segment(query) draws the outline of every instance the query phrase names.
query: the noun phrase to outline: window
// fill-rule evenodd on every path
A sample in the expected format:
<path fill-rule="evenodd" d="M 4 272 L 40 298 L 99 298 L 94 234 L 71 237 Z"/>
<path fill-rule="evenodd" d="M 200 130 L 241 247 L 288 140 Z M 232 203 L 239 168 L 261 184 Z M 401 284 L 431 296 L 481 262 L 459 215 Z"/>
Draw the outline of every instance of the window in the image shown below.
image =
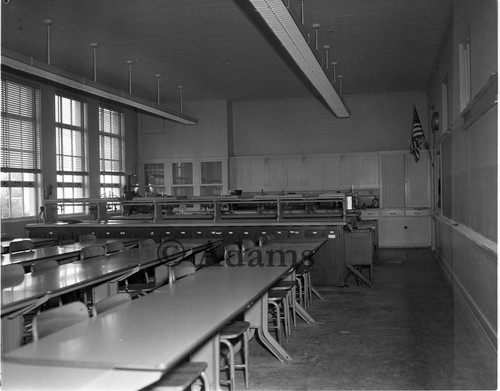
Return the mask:
<path fill-rule="evenodd" d="M 1 80 L 2 103 L 1 110 L 1 179 L 2 183 L 1 194 L 1 218 L 33 217 L 37 215 L 38 207 L 39 177 L 40 173 L 40 94 L 37 88 L 8 80 Z"/>
<path fill-rule="evenodd" d="M 121 190 L 125 184 L 124 162 L 123 133 L 123 114 L 100 106 L 99 111 L 100 151 L 100 181 L 101 185 L 100 190 L 101 197 L 121 197 Z"/>
<path fill-rule="evenodd" d="M 83 102 L 63 96 L 56 95 L 56 146 L 57 168 L 57 198 L 74 199 L 86 197 L 88 193 L 87 188 L 88 179 L 86 145 L 86 106 Z M 84 209 L 83 205 L 73 205 L 71 206 L 65 206 L 64 210 L 60 210 L 60 214 L 84 213 Z"/>
<path fill-rule="evenodd" d="M 471 55 L 470 40 L 468 35 L 459 45 L 459 68 L 460 90 L 460 111 L 463 111 L 467 106 L 471 98 Z"/>

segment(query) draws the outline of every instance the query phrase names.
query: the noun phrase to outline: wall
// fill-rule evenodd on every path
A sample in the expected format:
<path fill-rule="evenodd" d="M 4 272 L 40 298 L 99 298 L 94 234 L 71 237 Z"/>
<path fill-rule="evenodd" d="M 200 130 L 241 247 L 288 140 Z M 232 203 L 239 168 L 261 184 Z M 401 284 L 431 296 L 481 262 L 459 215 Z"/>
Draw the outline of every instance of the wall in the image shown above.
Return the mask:
<path fill-rule="evenodd" d="M 412 106 L 416 105 L 425 131 L 427 132 L 427 99 L 425 93 L 402 93 L 349 96 L 345 97 L 346 102 L 352 113 L 349 119 L 338 119 L 316 98 L 307 98 L 283 100 L 251 101 L 239 101 L 233 103 L 233 146 L 234 156 L 245 156 L 299 154 L 311 154 L 357 152 L 367 152 L 383 150 L 409 150 L 412 125 Z"/>
<path fill-rule="evenodd" d="M 434 146 L 436 166 L 435 179 L 442 178 L 442 205 L 436 208 L 435 228 L 436 232 L 436 252 L 444 269 L 448 273 L 458 295 L 463 298 L 480 325 L 495 346 L 497 340 L 497 220 L 498 130 L 496 97 L 497 93 L 497 78 L 491 74 L 497 71 L 497 2 L 493 0 L 476 1 L 464 0 L 455 0 L 453 17 L 428 93 L 429 110 L 433 107 L 442 114 L 441 85 L 447 75 L 449 86 L 449 127 L 434 134 L 432 140 Z M 459 42 L 470 32 L 471 54 L 471 80 L 472 100 L 462 113 L 460 109 L 459 58 Z"/>
<path fill-rule="evenodd" d="M 198 125 L 184 125 L 142 114 L 139 119 L 139 125 L 138 140 L 140 147 L 139 160 L 166 159 L 184 159 L 206 157 L 227 157 L 228 143 L 227 102 L 223 100 L 211 100 L 207 101 L 194 101 L 184 103 L 185 109 L 184 113 L 198 119 Z"/>

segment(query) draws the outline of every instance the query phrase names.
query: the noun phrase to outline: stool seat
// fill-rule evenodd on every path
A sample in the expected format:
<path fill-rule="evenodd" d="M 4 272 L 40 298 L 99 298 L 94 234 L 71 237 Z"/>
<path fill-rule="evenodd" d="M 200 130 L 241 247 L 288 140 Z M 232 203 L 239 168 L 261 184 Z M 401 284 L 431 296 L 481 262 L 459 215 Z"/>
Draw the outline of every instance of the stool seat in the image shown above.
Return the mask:
<path fill-rule="evenodd" d="M 220 336 L 221 338 L 232 339 L 240 337 L 250 326 L 250 323 L 246 321 L 236 321 L 234 322 L 229 324 L 223 327 L 220 332 Z"/>
<path fill-rule="evenodd" d="M 205 373 L 208 364 L 204 362 L 188 362 L 178 366 L 165 374 L 162 378 L 149 387 L 147 387 L 147 391 L 181 391 L 185 390 L 197 379 L 201 377 L 204 384 L 204 389 L 209 389 L 209 383 Z"/>

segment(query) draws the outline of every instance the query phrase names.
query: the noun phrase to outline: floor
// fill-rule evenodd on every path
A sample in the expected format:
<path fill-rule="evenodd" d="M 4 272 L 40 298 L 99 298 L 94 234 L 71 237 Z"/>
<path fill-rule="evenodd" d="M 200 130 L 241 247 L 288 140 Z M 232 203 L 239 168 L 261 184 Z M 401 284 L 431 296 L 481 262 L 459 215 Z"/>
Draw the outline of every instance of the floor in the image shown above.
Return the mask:
<path fill-rule="evenodd" d="M 253 338 L 250 343 L 250 390 L 357 390 L 366 389 L 387 390 L 418 389 L 497 389 L 497 353 L 469 315 L 460 299 L 456 296 L 430 250 L 424 249 L 405 250 L 381 250 L 379 263 L 375 265 L 375 287 L 356 286 L 354 279 L 348 281 L 349 287 L 321 289 L 324 300 L 315 298 L 309 312 L 318 323 L 309 325 L 299 320 L 288 342 L 282 344 L 294 359 L 288 363 L 280 363 Z M 240 372 L 237 376 L 237 389 L 244 389 L 243 377 Z"/>

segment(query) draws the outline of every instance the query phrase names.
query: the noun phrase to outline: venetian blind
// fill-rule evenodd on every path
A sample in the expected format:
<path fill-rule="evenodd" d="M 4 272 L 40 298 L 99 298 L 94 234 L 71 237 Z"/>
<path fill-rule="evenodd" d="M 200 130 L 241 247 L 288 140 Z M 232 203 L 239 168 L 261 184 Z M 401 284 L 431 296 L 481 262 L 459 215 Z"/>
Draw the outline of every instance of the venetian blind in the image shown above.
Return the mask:
<path fill-rule="evenodd" d="M 2 101 L 1 108 L 1 133 L 2 137 L 1 144 L 1 169 L 5 172 L 23 172 L 40 173 L 39 116 L 39 108 L 40 104 L 39 89 L 8 80 L 1 80 L 1 86 Z"/>

